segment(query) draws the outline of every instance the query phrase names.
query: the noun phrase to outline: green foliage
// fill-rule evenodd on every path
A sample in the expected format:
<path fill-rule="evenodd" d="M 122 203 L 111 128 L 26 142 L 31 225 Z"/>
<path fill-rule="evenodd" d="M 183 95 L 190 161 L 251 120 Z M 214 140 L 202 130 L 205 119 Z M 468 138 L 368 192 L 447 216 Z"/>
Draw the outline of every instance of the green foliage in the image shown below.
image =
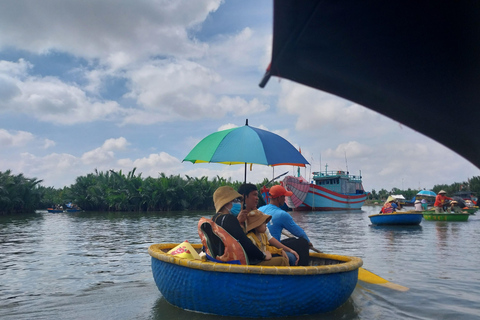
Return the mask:
<path fill-rule="evenodd" d="M 213 193 L 218 187 L 228 185 L 237 190 L 243 182 L 233 181 L 217 176 L 210 180 L 206 177 L 199 178 L 187 176 L 173 175 L 167 176 L 161 172 L 157 178 L 150 177 L 144 178 L 136 174 L 136 168 L 126 174 L 121 171 L 110 170 L 106 172 L 95 171 L 85 176 L 77 177 L 75 183 L 70 186 L 58 189 L 38 185 L 42 180 L 25 178 L 22 174 L 12 175 L 10 170 L 0 173 L 0 214 L 10 214 L 32 212 L 37 209 L 44 209 L 59 204 L 65 207 L 67 203 L 72 202 L 87 211 L 145 211 L 214 210 L 213 201 Z M 444 189 L 450 197 L 456 192 L 468 190 L 480 195 L 480 177 L 473 177 L 465 182 L 448 185 L 435 185 L 431 190 L 437 192 Z M 372 190 L 367 199 L 374 201 L 383 201 L 391 194 L 401 194 L 408 200 L 412 199 L 420 190 L 409 189 L 405 190 L 394 188 L 390 191 L 383 189 L 379 191 Z M 260 193 L 262 186 L 267 184 L 269 180 L 265 179 L 256 185 Z M 260 195 L 259 206 L 265 203 Z"/>
<path fill-rule="evenodd" d="M 5 172 L 0 172 L 0 214 L 9 214 L 16 213 L 31 212 L 35 210 L 41 199 L 42 193 L 39 189 L 38 184 L 43 181 L 35 178 L 30 179 L 23 176 L 23 174 L 16 175 L 12 175 L 10 169 Z"/>

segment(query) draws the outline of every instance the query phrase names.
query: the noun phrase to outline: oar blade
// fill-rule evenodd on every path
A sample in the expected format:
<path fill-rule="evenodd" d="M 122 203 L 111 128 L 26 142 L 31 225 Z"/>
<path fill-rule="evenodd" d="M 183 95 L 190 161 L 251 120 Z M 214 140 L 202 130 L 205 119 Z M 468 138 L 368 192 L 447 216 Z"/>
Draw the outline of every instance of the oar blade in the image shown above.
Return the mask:
<path fill-rule="evenodd" d="M 365 282 L 379 285 L 392 289 L 400 291 L 407 291 L 410 289 L 409 288 L 390 282 L 387 280 L 363 268 L 359 268 L 358 279 L 361 281 Z"/>

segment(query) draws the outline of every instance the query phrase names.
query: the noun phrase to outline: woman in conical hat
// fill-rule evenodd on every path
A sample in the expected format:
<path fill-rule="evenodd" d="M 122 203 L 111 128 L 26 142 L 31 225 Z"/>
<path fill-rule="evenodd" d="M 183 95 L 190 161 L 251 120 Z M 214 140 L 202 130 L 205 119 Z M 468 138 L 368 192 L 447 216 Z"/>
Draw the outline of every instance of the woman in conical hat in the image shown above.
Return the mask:
<path fill-rule="evenodd" d="M 395 202 L 396 199 L 394 197 L 390 196 L 389 196 L 386 201 L 383 207 L 382 208 L 380 213 L 391 213 L 395 212 L 398 206 L 397 205 Z"/>

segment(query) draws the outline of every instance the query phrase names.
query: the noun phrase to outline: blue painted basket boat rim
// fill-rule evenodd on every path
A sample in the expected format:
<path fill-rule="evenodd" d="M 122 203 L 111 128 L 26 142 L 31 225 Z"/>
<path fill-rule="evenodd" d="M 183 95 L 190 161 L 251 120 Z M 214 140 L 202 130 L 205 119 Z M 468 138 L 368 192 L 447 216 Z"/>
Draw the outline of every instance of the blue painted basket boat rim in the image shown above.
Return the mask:
<path fill-rule="evenodd" d="M 386 213 L 382 213 L 370 215 L 368 216 L 369 218 L 379 216 L 388 216 L 405 215 L 423 215 L 422 211 L 411 211 L 407 212 L 402 212 Z"/>
<path fill-rule="evenodd" d="M 340 261 L 345 263 L 330 265 L 308 266 L 292 266 L 288 267 L 247 265 L 229 264 L 175 257 L 165 252 L 179 245 L 172 243 L 165 243 L 163 244 L 152 244 L 148 250 L 150 256 L 164 262 L 195 269 L 214 272 L 241 273 L 255 274 L 282 275 L 307 275 L 328 274 L 352 271 L 360 268 L 363 264 L 363 259 L 356 257 L 330 254 L 320 253 L 310 253 L 310 256 L 315 257 Z M 202 248 L 202 244 L 192 244 L 193 248 L 198 249 Z"/>

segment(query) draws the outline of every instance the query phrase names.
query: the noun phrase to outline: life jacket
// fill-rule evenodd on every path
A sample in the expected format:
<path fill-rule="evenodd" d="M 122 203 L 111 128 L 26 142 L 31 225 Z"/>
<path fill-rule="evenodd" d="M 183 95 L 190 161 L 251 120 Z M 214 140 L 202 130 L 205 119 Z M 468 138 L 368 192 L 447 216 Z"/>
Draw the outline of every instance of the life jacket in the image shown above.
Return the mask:
<path fill-rule="evenodd" d="M 390 204 L 392 203 L 388 203 L 384 205 L 382 209 L 382 213 L 393 213 L 394 209 L 394 207 Z"/>
<path fill-rule="evenodd" d="M 206 254 L 208 259 L 218 262 L 247 265 L 248 263 L 248 258 L 241 244 L 223 228 L 210 219 L 202 217 L 198 223 L 198 232 Z"/>

